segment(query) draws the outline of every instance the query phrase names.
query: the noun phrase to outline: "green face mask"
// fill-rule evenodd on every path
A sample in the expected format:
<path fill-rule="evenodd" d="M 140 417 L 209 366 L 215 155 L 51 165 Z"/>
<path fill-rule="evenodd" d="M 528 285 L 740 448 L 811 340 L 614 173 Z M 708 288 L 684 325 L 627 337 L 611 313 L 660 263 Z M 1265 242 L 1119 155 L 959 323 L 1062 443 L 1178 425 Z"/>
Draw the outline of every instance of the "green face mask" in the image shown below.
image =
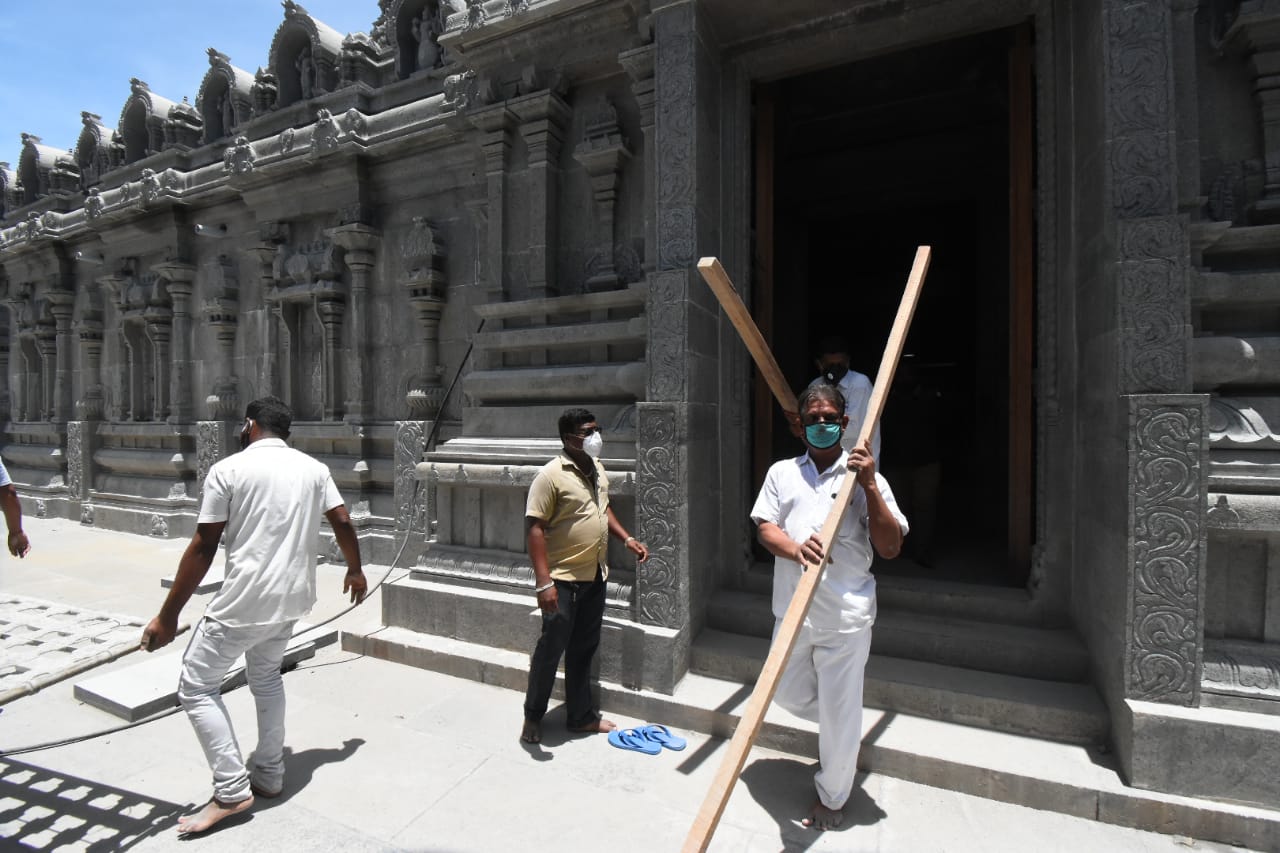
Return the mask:
<path fill-rule="evenodd" d="M 818 449 L 827 449 L 833 446 L 840 440 L 842 429 L 838 423 L 818 423 L 805 426 L 805 435 L 807 443 Z"/>

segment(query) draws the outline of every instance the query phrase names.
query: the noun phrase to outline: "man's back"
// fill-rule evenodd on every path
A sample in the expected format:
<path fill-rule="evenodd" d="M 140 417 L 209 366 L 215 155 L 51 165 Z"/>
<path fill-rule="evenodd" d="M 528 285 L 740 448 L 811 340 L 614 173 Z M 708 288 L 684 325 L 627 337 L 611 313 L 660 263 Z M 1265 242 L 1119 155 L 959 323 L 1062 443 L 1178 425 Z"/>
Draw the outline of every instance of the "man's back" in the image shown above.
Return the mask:
<path fill-rule="evenodd" d="M 213 466 L 205 482 L 205 496 L 198 523 L 225 522 L 226 576 L 221 590 L 207 610 L 208 617 L 233 626 L 264 624 L 298 618 L 309 611 L 315 600 L 315 563 L 320 520 L 324 512 L 343 503 L 326 465 L 274 438 L 263 438 Z"/>

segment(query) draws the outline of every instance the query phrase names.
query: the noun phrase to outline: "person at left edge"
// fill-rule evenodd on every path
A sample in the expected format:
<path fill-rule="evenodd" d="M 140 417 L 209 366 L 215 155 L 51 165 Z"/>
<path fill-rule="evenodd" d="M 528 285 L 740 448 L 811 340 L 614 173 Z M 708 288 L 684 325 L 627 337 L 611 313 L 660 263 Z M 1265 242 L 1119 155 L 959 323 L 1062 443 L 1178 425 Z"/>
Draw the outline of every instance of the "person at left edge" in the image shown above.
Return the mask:
<path fill-rule="evenodd" d="M 21 504 L 16 489 L 4 464 L 0 461 L 0 511 L 3 511 L 8 532 L 7 545 L 11 555 L 24 558 L 30 550 L 29 540 L 23 529 Z"/>
<path fill-rule="evenodd" d="M 327 465 L 286 445 L 293 417 L 286 403 L 272 396 L 250 402 L 240 437 L 242 450 L 214 464 L 207 475 L 196 531 L 181 559 L 175 581 L 158 615 L 145 627 L 141 645 L 150 652 L 173 641 L 179 614 L 210 566 L 225 530 L 226 542 L 226 576 L 221 588 L 211 601 L 183 656 L 178 698 L 187 713 L 213 773 L 214 795 L 200 812 L 177 822 L 179 834 L 204 832 L 224 818 L 252 807 L 255 794 L 269 798 L 282 793 L 285 698 L 280 664 L 297 619 L 309 612 L 316 600 L 315 564 L 321 515 L 328 520 L 348 566 L 342 587 L 354 603 L 362 602 L 367 591 L 357 536 Z M 247 766 L 220 695 L 222 682 L 234 661 L 244 654 L 247 678 L 257 709 L 258 743 Z"/>

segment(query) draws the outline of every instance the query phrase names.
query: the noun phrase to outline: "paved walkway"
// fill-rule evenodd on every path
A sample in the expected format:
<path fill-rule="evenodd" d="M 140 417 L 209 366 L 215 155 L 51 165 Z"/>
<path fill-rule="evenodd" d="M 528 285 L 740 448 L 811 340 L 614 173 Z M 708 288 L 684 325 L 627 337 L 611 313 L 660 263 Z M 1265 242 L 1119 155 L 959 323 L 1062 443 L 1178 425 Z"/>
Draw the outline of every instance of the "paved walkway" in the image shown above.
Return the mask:
<path fill-rule="evenodd" d="M 368 658 L 328 646 L 285 678 L 290 701 L 286 793 L 181 846 L 185 850 L 501 851 L 678 851 L 723 754 L 725 742 L 690 733 L 688 749 L 651 757 L 610 748 L 603 737 L 567 737 L 561 709 L 549 715 L 545 744 L 534 748 L 518 743 L 521 696 L 514 692 Z M 845 830 L 823 834 L 800 828 L 796 821 L 811 801 L 813 761 L 757 749 L 753 752 L 711 846 L 715 851 L 1170 851 L 1239 849 L 1121 828 L 981 799 L 876 775 L 860 778 Z M 94 740 L 18 756 L 0 756 L 0 849 L 157 851 L 179 849 L 172 823 L 209 796 L 208 771 L 184 715 L 177 715 Z M 159 579 L 172 573 L 184 544 L 84 529 L 71 522 L 32 520 L 28 525 L 35 550 L 26 561 L 0 560 L 0 593 L 34 595 L 57 602 L 149 618 L 163 597 Z M 120 721 L 72 699 L 73 678 L 7 704 L 0 715 L 0 750 L 101 729 Z M 316 621 L 342 609 L 340 567 L 322 565 Z M 245 749 L 252 749 L 254 726 L 251 696 L 243 688 L 226 696 Z M 381 622 L 377 596 L 338 621 L 345 630 L 370 630 Z M 138 652 L 93 670 L 95 675 L 141 661 Z M 199 614 L 209 596 L 194 599 L 185 616 Z"/>

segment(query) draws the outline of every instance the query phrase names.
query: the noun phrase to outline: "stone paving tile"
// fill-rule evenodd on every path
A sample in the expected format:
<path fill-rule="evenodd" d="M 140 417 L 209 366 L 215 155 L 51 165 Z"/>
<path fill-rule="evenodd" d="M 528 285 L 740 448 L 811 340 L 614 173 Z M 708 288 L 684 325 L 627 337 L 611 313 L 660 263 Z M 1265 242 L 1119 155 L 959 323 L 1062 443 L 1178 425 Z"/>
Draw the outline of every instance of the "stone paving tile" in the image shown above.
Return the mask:
<path fill-rule="evenodd" d="M 89 668 L 127 653 L 137 646 L 144 624 L 135 618 L 55 603 L 24 596 L 0 593 L 0 705 Z"/>

